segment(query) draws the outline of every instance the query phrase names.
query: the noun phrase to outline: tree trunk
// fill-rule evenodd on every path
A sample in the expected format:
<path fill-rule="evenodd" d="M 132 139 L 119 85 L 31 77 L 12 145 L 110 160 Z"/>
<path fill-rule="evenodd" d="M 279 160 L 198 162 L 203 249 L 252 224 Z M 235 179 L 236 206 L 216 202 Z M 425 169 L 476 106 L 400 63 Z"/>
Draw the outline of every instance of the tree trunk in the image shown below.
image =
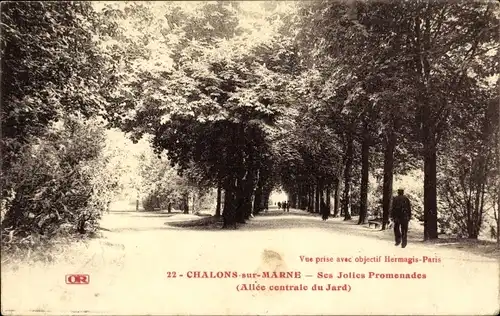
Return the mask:
<path fill-rule="evenodd" d="M 254 214 L 258 214 L 262 209 L 261 210 L 262 204 L 262 198 L 263 194 L 262 190 L 262 186 L 260 183 L 260 179 L 259 182 L 255 191 L 253 207 L 253 212 Z"/>
<path fill-rule="evenodd" d="M 196 206 L 198 198 L 198 194 L 195 192 L 193 192 L 192 199 L 192 210 L 191 210 L 193 214 L 197 212 L 198 211 L 199 211 Z"/>
<path fill-rule="evenodd" d="M 252 127 L 248 127 L 246 133 L 244 128 L 242 131 L 243 134 L 248 134 L 248 138 L 243 135 L 243 139 L 246 143 L 243 162 L 246 170 L 242 181 L 243 187 L 242 186 L 243 193 L 242 210 L 244 219 L 249 220 L 253 212 L 253 202 L 255 191 L 257 185 L 259 168 L 258 167 L 256 157 L 258 160 L 259 153 L 255 151 L 253 146 L 251 142 L 247 141 L 247 139 L 255 139 L 256 135 L 256 130 Z"/>
<path fill-rule="evenodd" d="M 437 220 L 437 191 L 436 186 L 437 182 L 436 163 L 437 152 L 436 135 L 436 117 L 429 98 L 430 85 L 430 75 L 431 71 L 428 56 L 428 52 L 430 48 L 430 34 L 428 31 L 430 28 L 430 19 L 428 15 L 423 14 L 423 23 L 420 10 L 417 10 L 414 28 L 414 33 L 416 37 L 414 51 L 415 49 L 414 60 L 415 68 L 419 77 L 417 83 L 420 89 L 419 101 L 421 109 L 422 138 L 424 167 L 424 240 L 434 239 L 438 239 Z"/>
<path fill-rule="evenodd" d="M 269 177 L 268 170 L 266 169 L 262 170 L 262 168 L 259 174 L 259 181 L 262 180 L 261 184 L 262 188 L 261 202 L 260 206 L 260 210 L 269 209 L 269 199 L 273 188 L 271 183 L 269 181 Z"/>
<path fill-rule="evenodd" d="M 245 221 L 246 220 L 250 218 L 252 211 L 252 199 L 254 194 L 255 182 L 255 171 L 250 169 L 247 174 L 246 178 L 243 182 L 242 180 L 243 186 L 243 199 L 242 210 Z"/>
<path fill-rule="evenodd" d="M 291 197 L 290 202 L 291 209 L 292 208 L 297 208 L 298 195 L 296 187 L 295 189 L 294 187 L 293 192 L 289 193 Z"/>
<path fill-rule="evenodd" d="M 136 204 L 136 212 L 140 211 L 139 210 L 139 199 L 140 197 L 138 192 L 137 191 Z"/>
<path fill-rule="evenodd" d="M 234 204 L 234 198 L 235 200 L 234 191 L 234 180 L 230 179 L 227 179 L 224 184 L 224 200 L 223 211 L 222 215 L 224 224 L 223 223 L 223 228 L 228 228 L 230 224 L 235 226 L 236 220 Z"/>
<path fill-rule="evenodd" d="M 437 150 L 434 141 L 434 136 L 430 131 L 426 131 L 429 136 L 428 141 L 425 142 L 424 147 L 424 240 L 437 239 L 438 237 L 437 212 L 437 177 L 436 162 L 437 158 L 436 152 Z"/>
<path fill-rule="evenodd" d="M 257 214 L 262 211 L 262 210 L 267 208 L 267 203 L 269 196 L 267 193 L 267 188 L 266 183 L 268 178 L 267 174 L 266 169 L 265 169 L 261 167 L 257 174 L 258 178 L 257 185 L 257 187 L 255 191 L 254 204 L 254 214 Z"/>
<path fill-rule="evenodd" d="M 497 248 L 500 249 L 500 174 L 497 174 L 497 222 L 496 220 L 497 227 L 496 231 L 497 243 Z M 500 166 L 500 109 L 497 107 L 494 108 L 497 110 L 497 120 L 496 141 L 495 156 L 496 166 Z M 497 57 L 499 53 L 500 55 L 500 50 L 497 51 Z"/>
<path fill-rule="evenodd" d="M 302 210 L 306 210 L 307 208 L 307 190 L 305 185 L 300 185 L 300 191 L 299 208 Z"/>
<path fill-rule="evenodd" d="M 231 193 L 231 204 L 223 208 L 231 211 L 227 213 L 227 217 L 224 217 L 224 212 L 223 215 L 224 221 L 227 221 L 228 224 L 232 224 L 236 229 L 236 223 L 245 223 L 244 217 L 243 206 L 245 198 L 245 190 L 244 182 L 246 171 L 245 156 L 245 152 L 241 150 L 237 150 L 234 146 L 232 152 L 231 152 L 229 164 L 233 167 L 232 170 L 231 175 L 228 179 L 227 188 L 225 191 Z M 231 136 L 233 143 L 240 144 L 245 144 L 245 126 L 240 123 L 234 125 L 234 131 Z"/>
<path fill-rule="evenodd" d="M 348 139 L 345 162 L 344 177 L 344 185 L 343 202 L 343 206 L 344 220 L 351 220 L 351 215 L 349 211 L 350 199 L 351 176 L 353 160 L 354 150 L 353 138 L 351 133 L 348 134 Z"/>
<path fill-rule="evenodd" d="M 321 215 L 324 210 L 322 207 L 323 203 L 325 203 L 325 192 L 324 187 L 322 183 L 322 181 L 321 180 L 318 186 L 319 192 L 319 213 L 320 211 Z"/>
<path fill-rule="evenodd" d="M 334 208 L 333 217 L 338 217 L 339 209 L 339 191 L 340 181 L 337 179 L 335 179 L 334 188 Z"/>
<path fill-rule="evenodd" d="M 184 192 L 183 201 L 183 213 L 185 214 L 189 214 L 189 194 L 187 191 L 185 194 Z"/>
<path fill-rule="evenodd" d="M 263 190 L 264 194 L 263 192 L 262 201 L 263 209 L 269 209 L 269 200 L 272 189 L 272 186 L 267 184 L 265 186 L 264 184 Z"/>
<path fill-rule="evenodd" d="M 310 190 L 309 186 L 306 186 L 305 193 L 305 201 L 306 211 L 310 212 L 311 200 L 311 192 L 310 194 L 311 188 Z"/>
<path fill-rule="evenodd" d="M 326 205 L 328 212 L 329 216 L 331 213 L 331 188 L 329 183 L 326 188 Z"/>
<path fill-rule="evenodd" d="M 383 212 L 382 216 L 383 220 L 382 226 L 382 230 L 385 230 L 389 221 L 389 217 L 392 205 L 393 185 L 394 159 L 394 153 L 396 142 L 396 137 L 395 133 L 391 129 L 386 136 L 385 144 L 384 157 L 384 165 L 383 188 Z"/>
<path fill-rule="evenodd" d="M 301 192 L 300 203 L 299 208 L 303 210 L 307 210 L 307 201 L 308 203 L 307 194 L 307 190 L 305 185 L 301 185 Z"/>
<path fill-rule="evenodd" d="M 500 183 L 498 183 L 497 198 L 497 228 L 496 232 L 497 242 L 497 248 L 499 248 L 500 250 Z M 500 157 L 497 153 L 497 158 L 498 156 L 500 159 Z"/>
<path fill-rule="evenodd" d="M 314 210 L 314 188 L 311 184 L 308 189 L 308 202 L 307 211 L 312 213 Z"/>
<path fill-rule="evenodd" d="M 361 179 L 360 198 L 360 202 L 359 219 L 358 224 L 366 224 L 367 222 L 368 193 L 369 169 L 369 155 L 370 147 L 368 130 L 368 126 L 365 121 L 364 131 L 364 135 L 362 145 L 361 153 L 362 157 L 361 158 L 362 162 Z"/>
<path fill-rule="evenodd" d="M 235 192 L 234 207 L 236 215 L 236 222 L 239 223 L 244 224 L 245 222 L 244 203 L 245 205 L 245 188 L 243 183 L 244 181 L 242 178 L 237 180 L 236 185 Z"/>
<path fill-rule="evenodd" d="M 320 213 L 320 195 L 321 189 L 319 184 L 317 184 L 315 190 L 315 197 L 314 212 L 316 213 Z"/>
<path fill-rule="evenodd" d="M 221 193 L 222 189 L 220 183 L 217 188 L 217 194 L 216 211 L 215 216 L 220 216 L 221 214 Z"/>

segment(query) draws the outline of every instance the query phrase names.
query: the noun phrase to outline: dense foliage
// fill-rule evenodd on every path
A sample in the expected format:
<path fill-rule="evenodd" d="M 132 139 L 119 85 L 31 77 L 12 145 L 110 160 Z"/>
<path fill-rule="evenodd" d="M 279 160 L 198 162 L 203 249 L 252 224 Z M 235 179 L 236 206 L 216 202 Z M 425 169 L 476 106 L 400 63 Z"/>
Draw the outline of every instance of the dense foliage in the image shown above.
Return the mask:
<path fill-rule="evenodd" d="M 1 138 L 2 156 L 1 180 L 2 194 L 1 198 L 2 242 L 13 243 L 21 240 L 28 245 L 36 238 L 49 239 L 60 232 L 92 232 L 97 229 L 99 216 L 105 208 L 117 185 L 112 170 L 108 169 L 104 141 L 104 125 L 95 120 L 94 116 L 102 112 L 105 99 L 101 93 L 110 87 L 108 58 L 98 47 L 98 36 L 111 30 L 114 25 L 104 23 L 103 17 L 95 13 L 91 4 L 86 2 L 70 3 L 23 2 L 2 4 L 1 16 L 2 38 Z"/>
<path fill-rule="evenodd" d="M 486 219 L 498 218 L 498 83 L 498 6 L 492 2 L 445 3 L 420 0 L 402 2 L 332 1 L 256 3 L 231 1 L 199 2 L 7 3 L 2 8 L 2 230 L 50 235 L 67 222 L 80 233 L 95 226 L 101 211 L 123 185 L 125 169 L 115 162 L 120 153 L 102 147 L 104 126 L 95 119 L 103 118 L 108 127 L 118 128 L 136 142 L 145 137 L 156 154 L 141 157 L 141 181 L 133 183 L 148 210 L 176 208 L 188 212 L 191 197 L 198 197 L 198 203 L 218 190 L 217 214 L 221 211 L 225 227 L 241 224 L 267 207 L 270 192 L 279 186 L 287 192 L 294 207 L 341 216 L 348 220 L 356 214 L 363 225 L 378 207 L 386 229 L 395 182 L 408 187 L 416 219 L 424 221 L 424 239 L 436 239 L 441 229 L 477 239 Z M 420 182 L 416 185 L 399 180 L 403 176 Z"/>

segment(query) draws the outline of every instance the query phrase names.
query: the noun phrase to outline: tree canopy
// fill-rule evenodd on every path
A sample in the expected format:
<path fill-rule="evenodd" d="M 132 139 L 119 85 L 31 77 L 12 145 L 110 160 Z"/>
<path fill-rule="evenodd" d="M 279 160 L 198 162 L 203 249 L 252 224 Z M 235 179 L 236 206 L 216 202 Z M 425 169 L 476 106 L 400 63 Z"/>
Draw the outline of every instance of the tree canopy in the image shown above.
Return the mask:
<path fill-rule="evenodd" d="M 96 131 L 79 127 L 69 136 L 78 139 L 106 127 L 120 129 L 136 142 L 145 137 L 160 158 L 143 157 L 144 192 L 167 201 L 184 201 L 191 187 L 217 188 L 224 193 L 224 227 L 244 222 L 267 207 L 268 194 L 278 186 L 286 191 L 293 206 L 315 212 L 330 211 L 333 198 L 333 216 L 359 216 L 358 224 L 366 223 L 375 199 L 382 205 L 383 229 L 388 221 L 395 176 L 419 170 L 423 173 L 423 196 L 414 199 L 423 209 L 417 216 L 424 221 L 424 239 L 437 239 L 439 229 L 450 227 L 476 239 L 488 209 L 495 209 L 498 183 L 496 140 L 498 133 L 498 45 L 499 9 L 495 2 L 464 2 L 400 1 L 372 2 L 351 0 L 338 2 L 323 1 L 303 2 L 130 2 L 8 3 L 2 7 L 2 146 L 3 150 L 2 201 L 18 201 L 18 210 L 29 201 L 19 202 L 22 195 L 39 194 L 22 187 L 17 177 L 19 161 L 29 160 L 29 153 L 46 141 L 65 146 L 63 140 L 51 137 L 57 123 L 67 127 L 61 135 L 71 132 L 72 114 L 85 123 L 93 122 Z M 105 150 L 86 141 L 82 159 L 107 161 Z M 17 219 L 22 212 L 12 211 Z"/>

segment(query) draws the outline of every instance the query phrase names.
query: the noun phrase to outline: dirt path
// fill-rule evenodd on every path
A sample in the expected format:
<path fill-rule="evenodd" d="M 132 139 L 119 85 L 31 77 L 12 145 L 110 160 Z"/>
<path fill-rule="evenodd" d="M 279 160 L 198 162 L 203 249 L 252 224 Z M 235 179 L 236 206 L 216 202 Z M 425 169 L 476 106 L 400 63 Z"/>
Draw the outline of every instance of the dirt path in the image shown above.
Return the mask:
<path fill-rule="evenodd" d="M 289 214 L 270 213 L 255 218 L 236 230 L 223 230 L 185 229 L 168 226 L 164 222 L 197 218 L 192 215 L 174 216 L 168 217 L 164 214 L 126 213 L 111 213 L 102 220 L 103 238 L 93 240 L 85 245 L 74 245 L 65 257 L 48 266 L 37 264 L 18 268 L 2 267 L 2 314 L 73 314 L 77 313 L 104 314 L 266 314 L 274 315 L 319 314 L 492 314 L 498 309 L 499 285 L 498 261 L 493 259 L 435 245 L 425 245 L 415 240 L 405 249 L 395 247 L 388 232 L 375 233 L 331 220 L 323 222 L 318 218 L 294 210 Z M 439 258 L 441 262 L 425 263 L 311 263 L 302 262 L 300 256 L 312 257 L 371 257 L 392 257 Z M 305 291 L 237 291 L 236 286 L 243 283 L 255 285 L 301 285 L 310 287 Z M 241 279 L 241 273 L 262 273 L 262 271 L 297 271 L 302 274 L 300 279 Z M 235 271 L 240 277 L 221 279 L 197 279 L 187 278 L 188 271 Z M 368 278 L 369 273 L 426 273 L 426 279 L 406 279 Z M 82 273 L 90 275 L 90 285 L 65 285 L 65 274 Z M 338 291 L 311 291 L 313 284 L 324 285 L 350 285 L 350 292 Z M 364 279 L 339 279 L 335 277 L 340 273 L 365 274 Z M 332 273 L 335 279 L 317 279 L 318 272 Z"/>

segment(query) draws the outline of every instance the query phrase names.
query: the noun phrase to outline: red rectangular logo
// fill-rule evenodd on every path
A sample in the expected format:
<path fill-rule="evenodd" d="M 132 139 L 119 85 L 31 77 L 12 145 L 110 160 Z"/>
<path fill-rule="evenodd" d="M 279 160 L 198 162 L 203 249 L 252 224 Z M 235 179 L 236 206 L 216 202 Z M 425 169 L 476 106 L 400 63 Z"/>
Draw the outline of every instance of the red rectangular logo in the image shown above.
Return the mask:
<path fill-rule="evenodd" d="M 89 284 L 90 280 L 90 276 L 87 274 L 67 274 L 65 280 L 67 285 L 68 284 Z"/>

